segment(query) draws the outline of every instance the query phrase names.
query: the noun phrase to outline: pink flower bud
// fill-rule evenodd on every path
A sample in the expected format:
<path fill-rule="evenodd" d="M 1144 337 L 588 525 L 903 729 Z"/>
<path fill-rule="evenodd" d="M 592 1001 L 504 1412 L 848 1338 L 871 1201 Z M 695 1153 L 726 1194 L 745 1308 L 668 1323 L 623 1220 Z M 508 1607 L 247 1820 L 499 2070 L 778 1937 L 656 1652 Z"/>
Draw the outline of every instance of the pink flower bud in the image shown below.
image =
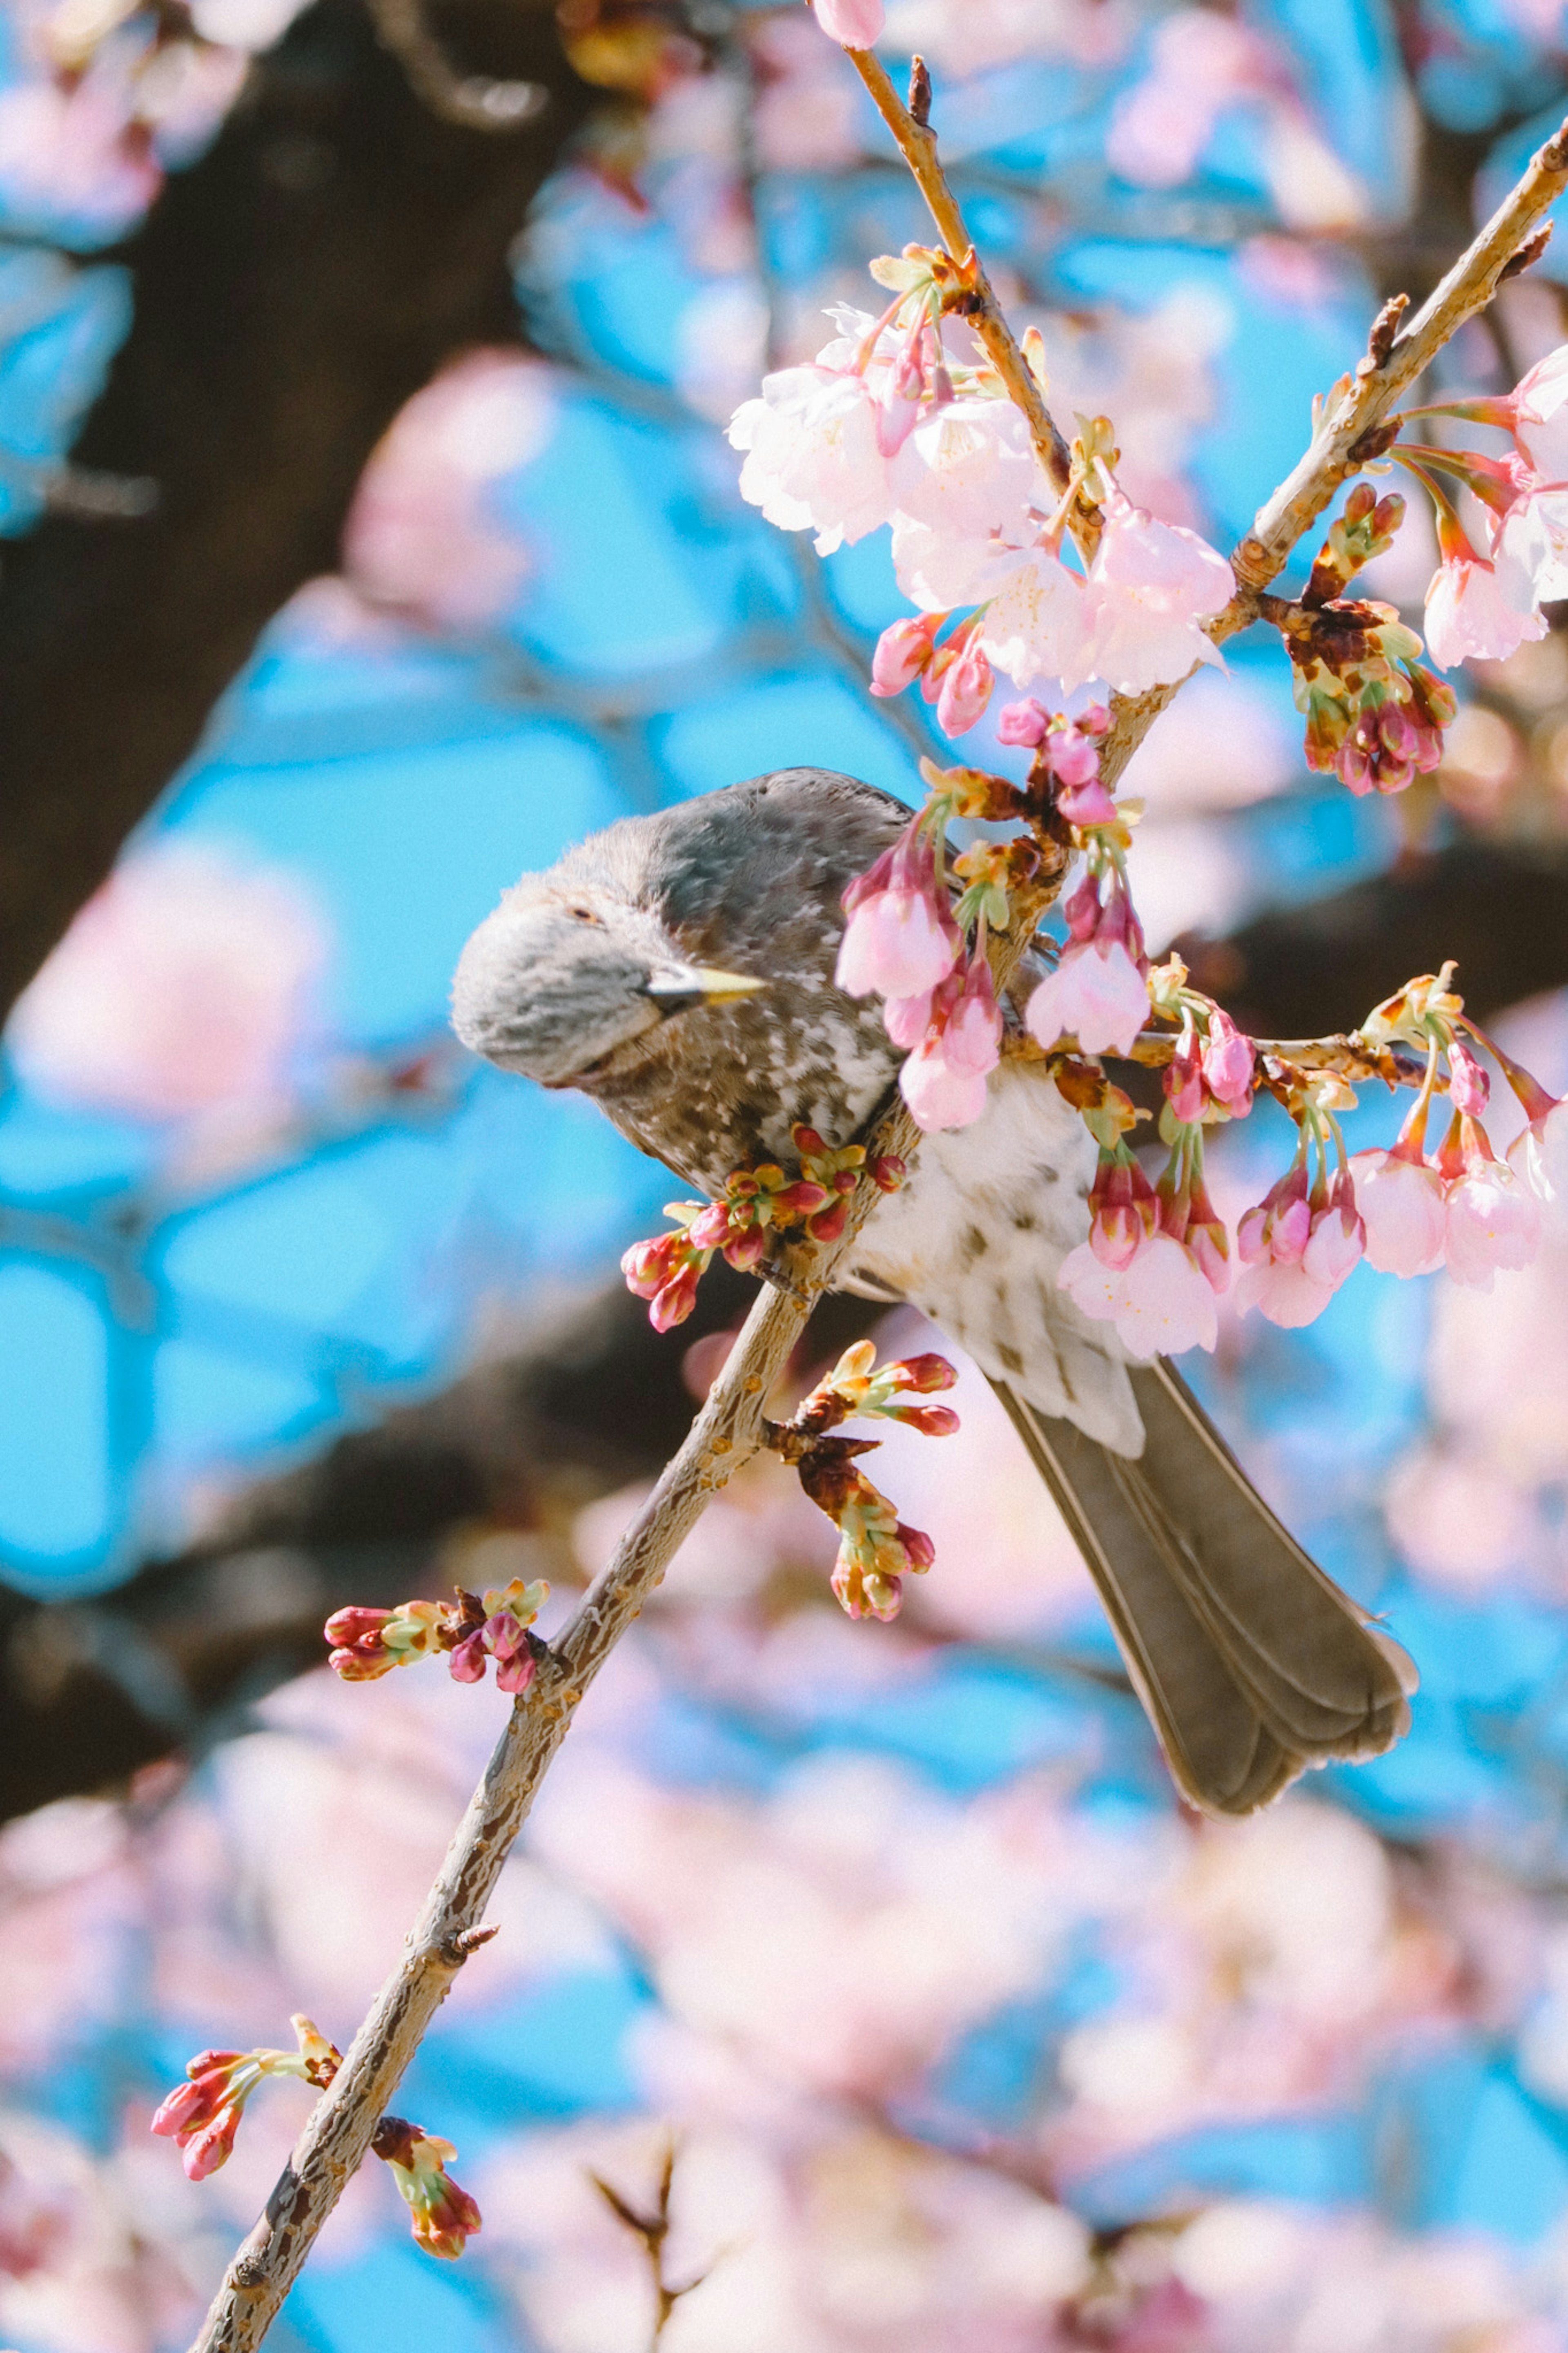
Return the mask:
<path fill-rule="evenodd" d="M 1050 715 L 1039 702 L 1031 697 L 1004 706 L 998 715 L 996 728 L 998 741 L 1005 745 L 1037 748 L 1045 738 Z"/>
<path fill-rule="evenodd" d="M 1115 803 L 1097 775 L 1080 786 L 1069 786 L 1057 794 L 1056 804 L 1059 815 L 1069 824 L 1081 829 L 1115 823 L 1117 814 Z"/>
<path fill-rule="evenodd" d="M 971 729 L 984 712 L 995 682 L 989 659 L 977 641 L 973 639 L 944 674 L 937 702 L 937 722 L 946 734 L 953 738 Z"/>
<path fill-rule="evenodd" d="M 902 1187 L 907 1176 L 907 1165 L 900 1155 L 878 1155 L 869 1162 L 868 1171 L 878 1188 L 885 1193 L 895 1193 Z"/>
<path fill-rule="evenodd" d="M 1194 1029 L 1184 1029 L 1164 1078 L 1163 1089 L 1176 1120 L 1192 1124 L 1201 1120 L 1205 1092 L 1198 1038 Z"/>
<path fill-rule="evenodd" d="M 847 1198 L 840 1197 L 833 1201 L 830 1207 L 817 1212 L 807 1219 L 807 1231 L 813 1240 L 824 1243 L 838 1240 L 848 1221 L 849 1203 Z"/>
<path fill-rule="evenodd" d="M 900 694 L 925 670 L 932 657 L 936 635 L 948 617 L 944 612 L 898 620 L 881 632 L 873 655 L 870 689 L 873 695 L 886 699 Z"/>
<path fill-rule="evenodd" d="M 650 1301 L 649 1320 L 654 1329 L 661 1334 L 686 1320 L 695 1309 L 698 1283 L 698 1272 L 695 1265 L 688 1265 L 662 1286 Z"/>
<path fill-rule="evenodd" d="M 456 1645 L 449 1655 L 449 1671 L 454 1680 L 470 1683 L 482 1681 L 486 1672 L 487 1652 L 482 1626 Z"/>
<path fill-rule="evenodd" d="M 1455 1038 L 1447 1049 L 1450 1081 L 1450 1099 L 1455 1110 L 1463 1114 L 1479 1117 L 1486 1111 L 1489 1097 L 1489 1081 L 1479 1060 L 1460 1039 Z"/>
<path fill-rule="evenodd" d="M 1256 1054 L 1250 1039 L 1244 1036 L 1223 1009 L 1215 1007 L 1210 1015 L 1207 1037 L 1202 1051 L 1203 1074 L 1210 1093 L 1236 1117 L 1247 1116 L 1252 1106 L 1252 1083 Z"/>
<path fill-rule="evenodd" d="M 686 1229 L 686 1240 L 689 1246 L 698 1250 L 711 1250 L 722 1248 L 729 1238 L 731 1222 L 730 1211 L 727 1204 L 721 1202 L 709 1205 Z"/>
<path fill-rule="evenodd" d="M 324 1624 L 323 1635 L 328 1644 L 345 1647 L 378 1647 L 381 1631 L 394 1615 L 389 1609 L 351 1605 L 333 1613 Z"/>
<path fill-rule="evenodd" d="M 1537 1253 L 1542 1231 L 1542 1204 L 1503 1163 L 1477 1155 L 1463 1175 L 1446 1187 L 1445 1258 L 1451 1278 L 1468 1287 L 1490 1292 L 1498 1270 L 1517 1271 L 1528 1265 Z"/>
<path fill-rule="evenodd" d="M 765 1230 L 754 1223 L 738 1234 L 732 1234 L 723 1247 L 722 1255 L 731 1266 L 740 1271 L 749 1271 L 759 1264 L 766 1254 L 767 1238 Z"/>
<path fill-rule="evenodd" d="M 957 1375 L 953 1366 L 946 1358 L 934 1352 L 927 1352 L 914 1357 L 902 1360 L 893 1369 L 901 1376 L 900 1386 L 921 1395 L 947 1391 L 956 1385 Z"/>
<path fill-rule="evenodd" d="M 1045 748 L 1049 769 L 1061 785 L 1069 787 L 1084 787 L 1099 778 L 1099 746 L 1077 726 L 1069 723 L 1064 726 L 1053 729 L 1046 740 Z"/>

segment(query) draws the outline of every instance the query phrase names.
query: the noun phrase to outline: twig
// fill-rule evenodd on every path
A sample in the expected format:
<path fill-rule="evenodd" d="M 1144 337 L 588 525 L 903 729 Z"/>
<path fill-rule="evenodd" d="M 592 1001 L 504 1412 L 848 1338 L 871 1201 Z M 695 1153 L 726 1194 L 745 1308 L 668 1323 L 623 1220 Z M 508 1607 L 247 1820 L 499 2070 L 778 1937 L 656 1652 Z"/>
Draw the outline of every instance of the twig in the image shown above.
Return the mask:
<path fill-rule="evenodd" d="M 381 42 L 400 63 L 414 92 L 437 117 L 463 128 L 489 132 L 509 132 L 534 120 L 549 103 L 550 92 L 543 83 L 463 75 L 452 65 L 426 22 L 421 0 L 369 0 L 370 14 Z"/>
<path fill-rule="evenodd" d="M 657 2353 L 667 2325 L 679 2302 L 701 2285 L 711 2274 L 711 2264 L 678 2285 L 668 2281 L 664 2271 L 664 2251 L 671 2225 L 670 2199 L 676 2163 L 676 2147 L 673 2138 L 667 2141 L 654 2207 L 645 2213 L 599 2174 L 590 2171 L 590 2179 L 616 2217 L 644 2249 L 654 2293 L 654 2318 L 649 2342 L 650 2353 Z"/>
<path fill-rule="evenodd" d="M 230 2264 L 192 2353 L 249 2353 L 259 2344 L 344 2185 L 370 2150 L 376 2126 L 458 1970 L 538 1788 L 592 1679 L 661 1580 L 668 1562 L 713 1496 L 761 1445 L 765 1401 L 805 1325 L 814 1301 L 832 1282 L 880 1197 L 863 1185 L 838 1242 L 791 1250 L 788 1293 L 768 1282 L 686 1440 L 514 1708 L 400 1960 L 374 2002 L 331 2085 L 317 2105 L 260 2220 Z M 1253 617 L 1250 599 L 1281 566 L 1291 546 L 1361 462 L 1354 450 L 1448 336 L 1490 296 L 1514 251 L 1568 179 L 1568 142 L 1562 133 L 1537 155 L 1519 185 L 1378 367 L 1369 360 L 1331 396 L 1307 456 L 1261 512 L 1237 557 L 1245 588 L 1211 632 L 1226 636 Z M 850 53 L 905 153 L 955 259 L 973 248 L 936 160 L 933 135 L 903 107 L 874 57 Z M 1059 446 L 1035 383 L 979 270 L 978 332 L 1045 450 Z M 1017 970 L 1040 914 L 1059 886 L 1067 858 L 1059 851 L 1027 900 L 1018 893 L 1014 927 L 990 943 L 998 994 Z M 1115 699 L 1116 727 L 1101 758 L 1102 775 L 1113 779 L 1175 687 Z M 920 1136 L 900 1103 L 877 1123 L 869 1150 L 912 1159 Z"/>
<path fill-rule="evenodd" d="M 1027 419 L 1040 460 L 1058 491 L 1066 491 L 1071 470 L 1069 452 L 1045 404 L 1041 390 L 1002 311 L 938 160 L 936 134 L 926 119 L 918 120 L 900 98 L 884 67 L 873 51 L 850 49 L 847 53 L 903 154 L 927 204 L 950 258 L 962 265 L 973 254 L 973 309 L 969 314 L 972 325 L 1013 399 Z M 911 90 L 924 111 L 930 105 L 930 81 L 921 59 L 916 59 Z"/>

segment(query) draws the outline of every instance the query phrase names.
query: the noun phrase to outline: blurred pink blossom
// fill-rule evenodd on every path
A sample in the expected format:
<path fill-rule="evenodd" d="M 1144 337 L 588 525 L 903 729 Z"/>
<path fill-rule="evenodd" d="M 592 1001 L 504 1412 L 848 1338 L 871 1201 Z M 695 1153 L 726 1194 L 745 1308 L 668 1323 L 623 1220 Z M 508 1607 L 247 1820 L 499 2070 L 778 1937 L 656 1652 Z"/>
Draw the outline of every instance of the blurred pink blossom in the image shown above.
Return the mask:
<path fill-rule="evenodd" d="M 144 134 L 132 129 L 133 94 L 102 78 L 88 76 L 68 91 L 49 80 L 19 82 L 0 91 L 0 197 L 11 214 L 28 221 L 82 223 L 95 237 L 116 237 L 138 221 L 161 187 L 163 174 Z"/>
<path fill-rule="evenodd" d="M 283 1090 L 328 951 L 323 921 L 292 875 L 246 863 L 215 848 L 167 838 L 128 860 L 83 909 L 16 1008 L 10 1035 L 17 1062 L 31 1084 L 59 1099 L 153 1119 L 183 1119 L 272 1098 Z"/>
<path fill-rule="evenodd" d="M 515 352 L 480 349 L 451 364 L 405 406 L 373 454 L 360 483 L 344 531 L 344 566 L 351 582 L 373 603 L 405 612 L 429 626 L 460 630 L 493 628 L 504 619 L 531 565 L 520 528 L 502 514 L 495 504 L 499 486 L 545 449 L 553 428 L 554 403 L 546 369 Z"/>

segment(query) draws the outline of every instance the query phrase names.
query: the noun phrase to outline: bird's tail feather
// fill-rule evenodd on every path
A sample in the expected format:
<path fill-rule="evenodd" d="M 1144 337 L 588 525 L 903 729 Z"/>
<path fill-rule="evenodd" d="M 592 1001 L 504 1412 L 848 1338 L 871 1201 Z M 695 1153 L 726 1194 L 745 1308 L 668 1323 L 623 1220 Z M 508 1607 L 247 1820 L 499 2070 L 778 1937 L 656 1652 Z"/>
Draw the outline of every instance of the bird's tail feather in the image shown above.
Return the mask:
<path fill-rule="evenodd" d="M 1132 1682 L 1157 1731 L 1175 1780 L 1189 1801 L 1208 1814 L 1244 1815 L 1269 1802 L 1310 1765 L 1382 1754 L 1406 1730 L 1416 1674 L 1410 1658 L 1312 1563 L 1261 1500 L 1178 1374 L 1163 1359 L 1131 1376 L 1147 1438 L 1138 1461 L 1117 1455 L 1063 1419 L 1042 1415 L 1000 1382 L 995 1388 L 1069 1525 L 1102 1597 Z"/>

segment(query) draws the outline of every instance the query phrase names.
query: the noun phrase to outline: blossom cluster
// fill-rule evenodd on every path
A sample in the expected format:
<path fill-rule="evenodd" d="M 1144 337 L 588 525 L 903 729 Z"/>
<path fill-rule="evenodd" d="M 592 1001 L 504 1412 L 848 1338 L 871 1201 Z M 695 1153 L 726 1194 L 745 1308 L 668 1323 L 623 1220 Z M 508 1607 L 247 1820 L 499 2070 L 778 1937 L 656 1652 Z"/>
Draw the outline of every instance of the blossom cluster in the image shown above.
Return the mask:
<path fill-rule="evenodd" d="M 201 2181 L 228 2161 L 247 2102 L 260 2084 L 271 2078 L 295 2078 L 322 2090 L 335 2079 L 342 2056 L 306 2015 L 297 2014 L 291 2021 L 297 2038 L 297 2050 L 204 2051 L 187 2063 L 186 2080 L 167 2095 L 153 2116 L 151 2132 L 177 2141 L 186 2176 Z M 398 2189 L 412 2211 L 414 2239 L 432 2254 L 454 2260 L 482 2224 L 478 2204 L 446 2173 L 446 2163 L 458 2153 L 452 2144 L 390 2115 L 380 2121 L 372 2146 L 391 2168 Z"/>
<path fill-rule="evenodd" d="M 329 1663 L 344 1682 L 374 1681 L 399 1667 L 445 1652 L 454 1680 L 469 1683 L 483 1680 L 489 1662 L 494 1659 L 498 1688 L 515 1695 L 529 1688 L 537 1665 L 530 1630 L 550 1591 L 545 1582 L 513 1579 L 504 1588 L 489 1589 L 480 1597 L 458 1588 L 453 1604 L 415 1599 L 390 1609 L 353 1605 L 339 1609 L 325 1622 L 324 1638 L 331 1647 Z"/>
<path fill-rule="evenodd" d="M 147 7 L 136 0 L 25 0 L 14 12 L 28 72 L 0 92 L 0 194 L 9 213 L 35 226 L 103 241 L 132 228 L 158 194 L 166 170 L 188 161 L 205 146 L 238 95 L 254 54 L 279 39 L 305 0 L 192 0 L 181 9 Z"/>
<path fill-rule="evenodd" d="M 695 1304 L 698 1283 L 716 1253 L 739 1271 L 754 1271 L 766 1257 L 770 1235 L 800 1227 L 812 1242 L 827 1243 L 839 1240 L 847 1224 L 852 1198 L 864 1176 L 883 1193 L 897 1190 L 904 1179 L 904 1165 L 897 1155 L 868 1155 L 861 1145 L 830 1147 L 813 1128 L 799 1123 L 791 1130 L 802 1173 L 793 1178 L 775 1162 L 732 1173 L 717 1201 L 668 1203 L 664 1213 L 675 1223 L 673 1232 L 633 1244 L 621 1257 L 622 1273 L 632 1293 L 649 1302 L 649 1319 L 656 1330 L 663 1332 L 688 1319 Z"/>
<path fill-rule="evenodd" d="M 795 1467 L 805 1493 L 838 1526 L 840 1544 L 831 1579 L 832 1589 L 849 1618 L 893 1619 L 901 1606 L 903 1576 L 926 1570 L 935 1556 L 931 1537 L 900 1521 L 895 1507 L 858 1469 L 854 1458 L 874 1449 L 876 1441 L 843 1439 L 828 1434 L 847 1419 L 889 1419 L 928 1436 L 952 1436 L 961 1425 L 952 1409 L 921 1401 L 952 1387 L 956 1375 L 946 1359 L 933 1352 L 876 1367 L 876 1344 L 868 1340 L 854 1344 L 802 1402 L 788 1423 L 768 1425 L 767 1443 Z"/>
<path fill-rule="evenodd" d="M 809 364 L 775 372 L 732 418 L 729 438 L 744 453 L 741 493 L 782 529 L 814 529 L 821 554 L 889 525 L 898 583 L 921 617 L 892 624 L 878 644 L 871 691 L 892 695 L 917 681 L 950 736 L 967 732 L 988 707 L 997 670 L 1024 688 L 1043 676 L 1069 690 L 1094 678 L 1127 693 L 1181 681 L 1195 664 L 1220 660 L 1204 628 L 1228 605 L 1236 586 L 1229 565 L 1194 531 L 1160 521 L 1130 499 L 1115 480 L 1116 446 L 1107 419 L 1093 419 L 1074 447 L 1070 483 L 1061 492 L 1043 468 L 1027 420 L 992 368 L 962 364 L 943 342 L 943 303 L 962 304 L 971 290 L 947 257 L 914 246 L 872 267 L 896 298 L 880 318 L 842 306 L 833 314 L 842 331 Z M 1076 522 L 1084 543 L 1076 566 L 1068 525 Z M 1044 374 L 1038 338 L 1030 352 Z"/>

